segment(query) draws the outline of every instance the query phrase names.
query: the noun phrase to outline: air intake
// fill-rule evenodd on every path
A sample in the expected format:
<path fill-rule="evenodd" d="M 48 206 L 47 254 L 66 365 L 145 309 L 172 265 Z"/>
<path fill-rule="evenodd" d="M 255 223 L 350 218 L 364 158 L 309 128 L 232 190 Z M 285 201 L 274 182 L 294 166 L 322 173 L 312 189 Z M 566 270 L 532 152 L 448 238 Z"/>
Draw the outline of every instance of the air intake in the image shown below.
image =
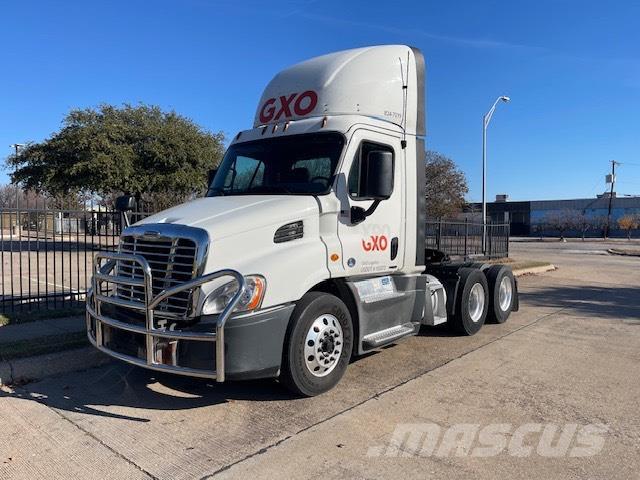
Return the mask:
<path fill-rule="evenodd" d="M 287 224 L 286 224 L 277 229 L 274 235 L 274 243 L 282 243 L 293 240 L 298 239 L 303 237 L 303 221 L 297 221 Z"/>

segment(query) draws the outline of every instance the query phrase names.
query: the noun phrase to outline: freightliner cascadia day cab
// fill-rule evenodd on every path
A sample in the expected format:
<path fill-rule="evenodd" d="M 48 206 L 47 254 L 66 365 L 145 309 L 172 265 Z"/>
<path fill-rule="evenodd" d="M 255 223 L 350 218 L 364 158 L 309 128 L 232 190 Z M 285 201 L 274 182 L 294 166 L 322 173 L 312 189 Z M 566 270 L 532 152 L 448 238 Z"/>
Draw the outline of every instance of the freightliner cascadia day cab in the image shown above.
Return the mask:
<path fill-rule="evenodd" d="M 353 358 L 417 333 L 422 325 L 437 325 L 448 321 L 460 334 L 473 335 L 487 319 L 502 323 L 518 305 L 516 281 L 508 267 L 451 262 L 443 253 L 425 249 L 425 68 L 422 54 L 415 48 L 393 45 L 354 49 L 313 58 L 278 73 L 267 86 L 258 105 L 252 129 L 238 133 L 211 178 L 206 196 L 148 217 L 122 231 L 118 252 L 97 255 L 91 293 L 87 297 L 88 338 L 98 349 L 121 360 L 150 369 L 222 380 L 276 377 L 296 394 L 313 396 L 334 387 Z M 131 199 L 123 196 L 119 203 L 123 210 L 132 208 Z"/>

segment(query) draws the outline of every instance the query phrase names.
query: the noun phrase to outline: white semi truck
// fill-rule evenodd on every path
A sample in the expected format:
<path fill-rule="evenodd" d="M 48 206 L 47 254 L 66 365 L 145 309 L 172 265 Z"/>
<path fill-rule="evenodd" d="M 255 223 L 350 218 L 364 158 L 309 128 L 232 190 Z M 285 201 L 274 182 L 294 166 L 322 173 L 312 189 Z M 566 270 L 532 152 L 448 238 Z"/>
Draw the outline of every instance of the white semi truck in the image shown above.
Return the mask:
<path fill-rule="evenodd" d="M 517 284 L 508 266 L 453 263 L 441 252 L 425 249 L 425 68 L 422 53 L 413 47 L 391 45 L 348 50 L 313 58 L 278 73 L 265 89 L 256 111 L 253 128 L 237 133 L 210 181 L 206 196 L 146 218 L 123 230 L 117 253 L 98 253 L 91 290 L 87 300 L 88 339 L 100 350 L 116 358 L 145 368 L 218 380 L 276 377 L 296 394 L 315 396 L 337 385 L 352 358 L 418 333 L 421 326 L 448 322 L 458 333 L 472 335 L 489 319 L 502 323 L 518 306 Z M 120 209 L 132 209 L 132 199 L 120 198 Z"/>

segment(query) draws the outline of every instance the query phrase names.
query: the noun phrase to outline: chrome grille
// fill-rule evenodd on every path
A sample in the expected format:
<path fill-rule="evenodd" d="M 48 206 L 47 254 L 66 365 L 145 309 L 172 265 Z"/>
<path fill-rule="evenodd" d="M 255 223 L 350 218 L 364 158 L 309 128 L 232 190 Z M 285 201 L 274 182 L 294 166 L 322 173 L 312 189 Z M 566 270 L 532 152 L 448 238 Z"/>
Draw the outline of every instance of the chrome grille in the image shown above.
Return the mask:
<path fill-rule="evenodd" d="M 196 259 L 197 245 L 193 240 L 185 238 L 178 238 L 147 236 L 123 235 L 120 240 L 119 253 L 142 255 L 151 266 L 152 278 L 153 296 L 170 287 L 178 285 L 195 278 L 197 268 Z M 186 290 L 168 298 L 157 306 L 156 315 L 160 317 L 186 317 L 190 313 L 194 294 L 193 290 Z M 144 302 L 144 287 L 121 285 L 116 286 L 116 296 L 122 299 Z M 134 262 L 119 260 L 117 264 L 117 274 L 124 277 L 143 279 L 142 269 Z"/>

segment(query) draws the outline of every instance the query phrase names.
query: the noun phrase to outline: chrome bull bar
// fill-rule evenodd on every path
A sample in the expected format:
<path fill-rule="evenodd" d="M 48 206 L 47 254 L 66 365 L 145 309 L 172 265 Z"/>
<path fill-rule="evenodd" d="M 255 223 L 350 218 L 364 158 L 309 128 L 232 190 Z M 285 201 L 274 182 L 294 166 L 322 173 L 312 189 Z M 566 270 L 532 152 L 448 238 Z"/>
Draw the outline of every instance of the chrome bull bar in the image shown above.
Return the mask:
<path fill-rule="evenodd" d="M 245 278 L 238 272 L 231 269 L 220 270 L 164 290 L 154 297 L 153 293 L 151 268 L 146 259 L 141 255 L 106 252 L 100 252 L 95 257 L 91 294 L 87 295 L 86 306 L 87 331 L 90 342 L 97 348 L 107 354 L 124 361 L 146 368 L 191 376 L 216 379 L 217 382 L 225 382 L 225 362 L 224 329 L 226 323 L 246 289 Z M 191 289 L 224 276 L 234 277 L 238 284 L 238 290 L 218 317 L 215 327 L 215 332 L 203 332 L 171 331 L 155 328 L 154 321 L 154 311 L 162 301 L 175 294 L 185 290 Z M 177 340 L 191 340 L 215 343 L 215 370 L 198 369 L 159 362 L 156 357 L 156 338 L 165 338 Z M 112 328 L 145 335 L 146 360 L 117 352 L 106 347 L 103 341 L 103 324 Z M 102 314 L 102 302 L 141 312 L 145 314 L 145 327 L 139 326 L 120 321 Z M 104 282 L 119 285 L 142 287 L 144 292 L 144 302 L 124 299 L 103 294 L 101 287 Z M 112 273 L 118 261 L 134 262 L 139 265 L 143 273 L 143 279 L 118 275 Z M 92 318 L 95 322 L 95 338 L 91 335 L 92 327 Z"/>

